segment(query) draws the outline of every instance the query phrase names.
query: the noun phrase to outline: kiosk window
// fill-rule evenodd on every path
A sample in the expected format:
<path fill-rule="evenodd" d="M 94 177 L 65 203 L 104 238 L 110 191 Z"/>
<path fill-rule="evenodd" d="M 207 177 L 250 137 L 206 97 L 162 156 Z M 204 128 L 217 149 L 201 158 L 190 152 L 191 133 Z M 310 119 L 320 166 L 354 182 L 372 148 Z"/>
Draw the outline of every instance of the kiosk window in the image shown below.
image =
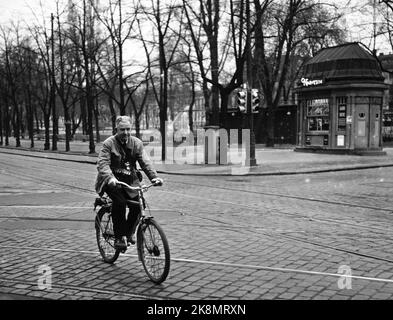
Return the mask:
<path fill-rule="evenodd" d="M 330 123 L 329 118 L 330 114 L 329 101 L 328 99 L 315 99 L 306 101 L 307 109 L 307 127 L 308 131 L 329 131 L 329 125 Z"/>
<path fill-rule="evenodd" d="M 308 120 L 308 131 L 328 131 L 329 129 L 329 120 L 328 118 L 316 117 L 310 117 Z"/>

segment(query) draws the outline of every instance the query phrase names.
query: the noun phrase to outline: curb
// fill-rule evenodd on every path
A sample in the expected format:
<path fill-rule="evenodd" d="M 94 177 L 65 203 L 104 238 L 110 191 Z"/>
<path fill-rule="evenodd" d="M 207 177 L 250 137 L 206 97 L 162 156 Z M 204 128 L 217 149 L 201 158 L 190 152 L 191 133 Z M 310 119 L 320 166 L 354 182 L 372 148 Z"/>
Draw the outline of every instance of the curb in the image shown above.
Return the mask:
<path fill-rule="evenodd" d="M 219 173 L 192 173 L 176 172 L 164 170 L 157 170 L 158 173 L 171 175 L 188 176 L 203 176 L 208 177 L 227 176 L 275 176 L 288 175 L 307 174 L 322 173 L 333 172 L 346 171 L 363 170 L 388 167 L 393 167 L 393 163 L 388 163 L 386 164 L 364 165 L 358 165 L 336 168 L 316 169 L 297 171 L 288 171 L 266 172 L 250 172 L 243 174 Z M 42 158 L 61 161 L 87 164 L 91 164 L 95 165 L 96 161 L 83 160 L 71 159 L 63 159 L 49 156 L 45 155 L 37 155 L 17 153 L 2 151 L 2 153 L 37 158 Z M 5 149 L 18 150 L 31 152 L 46 153 L 42 150 L 38 150 L 15 147 L 8 147 L 0 146 L 0 149 Z M 60 152 L 52 152 L 54 153 L 67 155 L 80 156 L 90 156 L 85 154 L 77 153 L 72 154 L 64 152 L 58 151 Z"/>
<path fill-rule="evenodd" d="M 157 172 L 165 174 L 173 175 L 196 176 L 230 176 L 234 177 L 239 176 L 239 177 L 246 176 L 274 176 L 289 175 L 306 174 L 323 173 L 332 172 L 347 171 L 362 170 L 380 168 L 389 167 L 393 167 L 393 163 L 388 164 L 372 165 L 362 166 L 358 166 L 346 167 L 327 169 L 319 169 L 303 171 L 289 171 L 267 172 L 251 172 L 243 174 L 239 174 L 223 173 L 219 174 L 193 173 L 169 172 L 170 171 L 157 170 Z"/>

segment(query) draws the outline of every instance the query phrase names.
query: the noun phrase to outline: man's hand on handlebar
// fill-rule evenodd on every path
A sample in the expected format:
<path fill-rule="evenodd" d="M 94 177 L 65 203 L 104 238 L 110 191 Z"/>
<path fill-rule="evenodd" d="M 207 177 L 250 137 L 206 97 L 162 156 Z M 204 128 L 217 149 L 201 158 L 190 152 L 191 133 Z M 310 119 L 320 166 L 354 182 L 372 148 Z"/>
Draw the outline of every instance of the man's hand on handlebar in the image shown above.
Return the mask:
<path fill-rule="evenodd" d="M 156 186 L 162 186 L 164 181 L 162 181 L 164 180 L 158 177 L 154 178 L 150 181 Z"/>
<path fill-rule="evenodd" d="M 113 178 L 110 178 L 108 182 L 108 186 L 116 187 L 119 182 L 115 177 L 111 177 Z"/>

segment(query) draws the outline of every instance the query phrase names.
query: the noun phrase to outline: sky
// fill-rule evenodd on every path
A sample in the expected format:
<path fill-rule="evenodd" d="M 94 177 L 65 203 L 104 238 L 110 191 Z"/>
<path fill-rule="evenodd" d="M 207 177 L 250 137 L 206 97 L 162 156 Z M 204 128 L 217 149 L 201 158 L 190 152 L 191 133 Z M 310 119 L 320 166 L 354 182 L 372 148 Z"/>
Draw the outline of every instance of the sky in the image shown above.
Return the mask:
<path fill-rule="evenodd" d="M 374 15 L 372 3 L 375 1 L 376 4 L 380 6 L 386 7 L 386 4 L 378 4 L 379 0 L 335 0 L 334 3 L 342 8 L 345 14 L 342 22 L 347 25 L 347 30 L 349 30 L 349 37 L 348 41 L 359 41 L 363 43 L 372 50 L 374 48 L 373 31 L 373 22 L 375 21 L 376 25 L 376 28 L 382 24 L 383 18 L 378 14 L 378 10 L 375 11 L 375 19 L 374 21 Z M 392 51 L 392 49 L 385 36 L 381 35 L 376 37 L 375 47 L 378 52 L 388 53 Z"/>
<path fill-rule="evenodd" d="M 373 27 L 373 10 L 371 4 L 373 0 L 343 0 L 327 1 L 325 2 L 332 3 L 332 2 L 345 10 L 345 17 L 341 22 L 347 26 L 347 30 L 350 30 L 348 41 L 361 41 L 371 49 L 373 49 L 372 33 Z M 55 0 L 0 0 L 0 25 L 7 24 L 12 18 L 15 22 L 19 19 L 33 22 L 35 18 L 32 12 L 32 8 L 39 18 L 41 15 L 40 10 L 40 2 L 42 2 L 45 14 L 49 17 L 51 11 L 55 12 Z M 387 44 L 386 40 L 382 35 L 376 38 L 376 49 L 380 52 L 388 53 L 392 51 L 391 47 Z M 380 17 L 376 17 L 376 22 L 382 21 Z M 101 0 L 100 3 L 104 4 L 106 0 Z M 377 4 L 379 0 L 374 0 Z"/>

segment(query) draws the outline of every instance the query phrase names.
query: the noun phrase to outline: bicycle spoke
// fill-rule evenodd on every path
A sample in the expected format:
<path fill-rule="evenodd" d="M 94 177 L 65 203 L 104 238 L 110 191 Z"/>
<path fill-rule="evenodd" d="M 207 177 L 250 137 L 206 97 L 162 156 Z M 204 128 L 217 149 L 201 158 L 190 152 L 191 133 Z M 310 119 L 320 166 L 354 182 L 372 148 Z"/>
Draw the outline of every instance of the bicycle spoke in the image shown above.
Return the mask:
<path fill-rule="evenodd" d="M 114 236 L 112 220 L 108 211 L 100 210 L 97 214 L 96 226 L 96 230 L 97 242 L 100 253 L 103 258 L 105 262 L 112 263 L 118 258 L 119 252 L 115 249 L 114 244 L 115 240 Z"/>
<path fill-rule="evenodd" d="M 169 271 L 169 248 L 162 230 L 161 231 L 155 221 L 153 224 L 150 220 L 147 224 L 142 227 L 141 231 L 140 240 L 141 242 L 140 247 L 143 265 L 147 273 L 152 280 L 157 283 L 164 281 Z"/>

